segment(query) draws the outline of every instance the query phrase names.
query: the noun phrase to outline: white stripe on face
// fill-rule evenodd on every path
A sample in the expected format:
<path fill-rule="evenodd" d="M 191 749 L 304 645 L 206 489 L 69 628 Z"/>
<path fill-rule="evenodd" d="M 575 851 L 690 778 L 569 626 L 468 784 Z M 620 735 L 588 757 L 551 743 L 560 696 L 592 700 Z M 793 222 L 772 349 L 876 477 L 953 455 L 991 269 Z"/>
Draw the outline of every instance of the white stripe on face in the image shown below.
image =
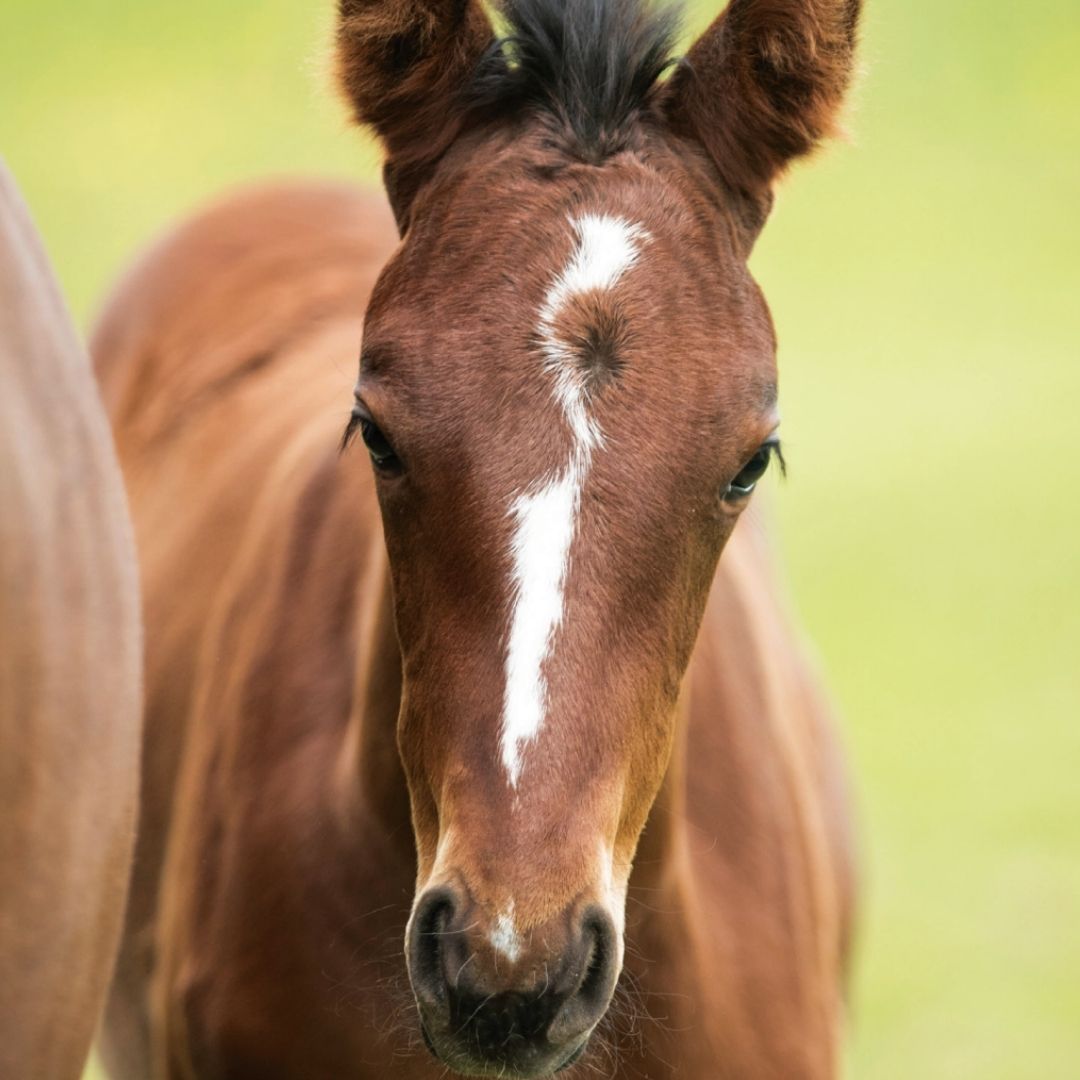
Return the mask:
<path fill-rule="evenodd" d="M 490 941 L 493 948 L 512 963 L 516 963 L 521 954 L 521 940 L 515 925 L 515 906 L 511 900 L 507 910 L 498 917 L 495 927 L 490 936 Z"/>
<path fill-rule="evenodd" d="M 542 668 L 551 652 L 554 636 L 563 618 L 564 584 L 582 491 L 594 450 L 603 445 L 603 435 L 588 411 L 583 375 L 570 346 L 559 338 L 555 323 L 570 298 L 593 290 L 612 289 L 638 259 L 641 245 L 649 236 L 641 227 L 611 216 L 590 214 L 570 219 L 576 235 L 576 245 L 567 265 L 551 286 L 540 309 L 538 327 L 546 369 L 554 379 L 553 393 L 566 418 L 573 440 L 569 461 L 560 471 L 514 499 L 509 510 L 516 526 L 511 544 L 513 609 L 507 651 L 501 751 L 511 787 L 518 786 L 524 747 L 536 738 L 545 719 L 547 688 Z"/>

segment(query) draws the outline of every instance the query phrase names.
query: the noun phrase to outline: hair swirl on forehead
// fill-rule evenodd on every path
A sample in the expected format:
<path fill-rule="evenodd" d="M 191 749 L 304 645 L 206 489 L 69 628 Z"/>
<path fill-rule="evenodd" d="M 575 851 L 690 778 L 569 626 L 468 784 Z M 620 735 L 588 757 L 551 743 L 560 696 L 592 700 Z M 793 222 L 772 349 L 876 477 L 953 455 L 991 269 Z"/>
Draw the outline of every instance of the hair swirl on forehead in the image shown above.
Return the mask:
<path fill-rule="evenodd" d="M 476 105 L 511 108 L 532 107 L 548 111 L 561 123 L 570 137 L 569 150 L 588 158 L 602 158 L 622 148 L 634 117 L 648 106 L 652 91 L 670 63 L 680 24 L 680 9 L 669 4 L 657 5 L 648 0 L 503 0 L 498 8 L 507 26 L 507 35 L 496 42 L 482 62 L 471 92 Z"/>

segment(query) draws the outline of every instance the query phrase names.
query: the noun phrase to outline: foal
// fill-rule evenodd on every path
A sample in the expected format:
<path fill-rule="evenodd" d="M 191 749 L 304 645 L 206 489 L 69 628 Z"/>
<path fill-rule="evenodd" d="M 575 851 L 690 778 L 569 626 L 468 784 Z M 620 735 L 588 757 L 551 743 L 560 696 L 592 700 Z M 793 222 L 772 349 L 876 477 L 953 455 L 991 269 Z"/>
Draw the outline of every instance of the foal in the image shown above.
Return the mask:
<path fill-rule="evenodd" d="M 217 207 L 164 242 L 123 285 L 101 327 L 96 348 L 135 510 L 146 588 L 149 683 L 146 799 L 127 938 L 105 1044 L 118 1077 L 237 1078 L 438 1077 L 443 1067 L 410 1043 L 397 998 L 406 967 L 424 1043 L 458 1074 L 541 1078 L 580 1061 L 616 1076 L 782 1078 L 835 1076 L 851 886 L 842 780 L 826 711 L 778 601 L 760 528 L 739 520 L 778 448 L 774 340 L 767 308 L 745 265 L 779 171 L 831 130 L 850 71 L 858 3 L 853 0 L 734 0 L 665 81 L 673 24 L 636 0 L 511 0 L 502 44 L 476 0 L 341 0 L 338 38 L 341 78 L 359 119 L 382 137 L 393 225 L 376 202 L 331 186 L 261 190 Z M 364 341 L 343 456 L 332 444 L 350 357 Z M 638 1005 L 606 1014 L 623 970 Z"/>

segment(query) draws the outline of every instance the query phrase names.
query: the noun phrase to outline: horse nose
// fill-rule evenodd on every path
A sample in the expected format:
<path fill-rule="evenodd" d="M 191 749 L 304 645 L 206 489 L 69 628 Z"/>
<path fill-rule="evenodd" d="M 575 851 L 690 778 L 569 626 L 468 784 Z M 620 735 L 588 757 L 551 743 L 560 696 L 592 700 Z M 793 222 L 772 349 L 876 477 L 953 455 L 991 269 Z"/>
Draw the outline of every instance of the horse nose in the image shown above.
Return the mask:
<path fill-rule="evenodd" d="M 565 912 L 510 950 L 489 947 L 494 934 L 485 932 L 486 921 L 452 889 L 440 888 L 427 892 L 418 903 L 409 932 L 408 950 L 410 974 L 429 1048 L 451 1067 L 505 1070 L 505 1076 L 546 1076 L 579 1057 L 590 1033 L 607 1010 L 619 971 L 616 933 L 611 917 L 597 905 Z"/>

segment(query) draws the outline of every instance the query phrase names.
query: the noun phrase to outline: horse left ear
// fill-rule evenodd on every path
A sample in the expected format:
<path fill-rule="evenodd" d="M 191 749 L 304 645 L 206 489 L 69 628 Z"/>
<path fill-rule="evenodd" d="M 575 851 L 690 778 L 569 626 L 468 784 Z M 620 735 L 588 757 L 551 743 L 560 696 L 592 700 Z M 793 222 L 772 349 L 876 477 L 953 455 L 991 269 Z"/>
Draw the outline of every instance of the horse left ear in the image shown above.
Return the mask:
<path fill-rule="evenodd" d="M 768 211 L 772 183 L 792 160 L 813 150 L 821 140 L 835 132 L 838 116 L 853 71 L 855 43 L 861 0 L 733 0 L 698 40 L 670 79 L 666 95 L 666 111 L 674 129 L 694 138 L 705 147 L 727 185 L 737 194 L 748 198 L 760 225 Z"/>
<path fill-rule="evenodd" d="M 339 80 L 359 122 L 374 129 L 388 151 L 384 173 L 388 193 L 402 231 L 407 224 L 409 205 L 423 181 L 461 129 L 466 114 L 465 95 L 479 63 L 493 41 L 493 28 L 479 0 L 338 0 L 337 57 Z"/>

